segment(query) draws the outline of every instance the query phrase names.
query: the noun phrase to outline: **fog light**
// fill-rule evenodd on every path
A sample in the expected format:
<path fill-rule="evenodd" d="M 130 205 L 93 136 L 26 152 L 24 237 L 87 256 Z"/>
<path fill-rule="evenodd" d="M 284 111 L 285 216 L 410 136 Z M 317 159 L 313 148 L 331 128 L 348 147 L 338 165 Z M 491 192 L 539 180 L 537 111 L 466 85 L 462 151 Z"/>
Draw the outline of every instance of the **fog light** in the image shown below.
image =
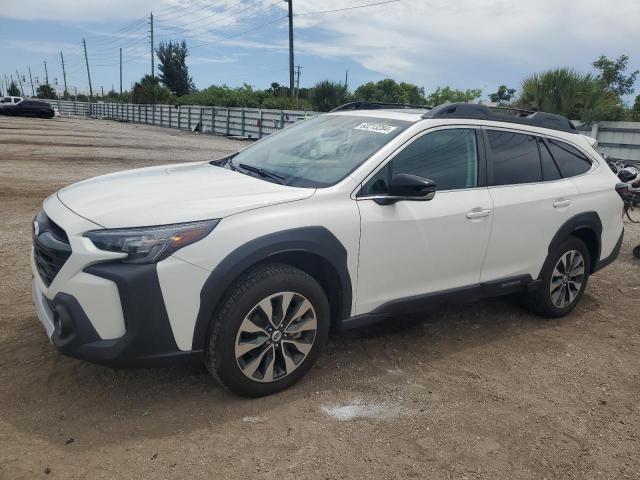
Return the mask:
<path fill-rule="evenodd" d="M 74 325 L 70 314 L 66 308 L 60 304 L 56 306 L 54 313 L 54 322 L 57 326 L 60 337 L 64 337 L 70 334 L 73 330 Z"/>

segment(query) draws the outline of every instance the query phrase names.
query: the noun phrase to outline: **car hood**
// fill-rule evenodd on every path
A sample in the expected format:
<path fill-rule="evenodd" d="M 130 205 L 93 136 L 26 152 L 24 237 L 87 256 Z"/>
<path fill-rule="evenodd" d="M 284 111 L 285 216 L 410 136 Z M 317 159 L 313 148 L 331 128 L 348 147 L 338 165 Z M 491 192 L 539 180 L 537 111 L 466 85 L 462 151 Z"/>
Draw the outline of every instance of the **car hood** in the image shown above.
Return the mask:
<path fill-rule="evenodd" d="M 62 203 L 77 214 L 106 228 L 114 228 L 158 225 L 221 218 L 251 209 L 309 198 L 316 189 L 285 186 L 212 165 L 207 162 L 192 163 L 139 169 L 96 177 L 65 187 L 58 192 L 58 197 Z"/>

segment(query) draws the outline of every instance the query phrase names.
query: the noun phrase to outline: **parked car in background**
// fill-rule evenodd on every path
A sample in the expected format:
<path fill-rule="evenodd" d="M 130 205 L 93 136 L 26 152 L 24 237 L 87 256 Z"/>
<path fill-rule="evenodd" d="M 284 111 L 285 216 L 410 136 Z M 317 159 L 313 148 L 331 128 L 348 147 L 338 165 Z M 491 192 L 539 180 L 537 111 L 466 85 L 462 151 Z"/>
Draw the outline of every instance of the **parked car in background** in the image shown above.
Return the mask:
<path fill-rule="evenodd" d="M 622 200 L 615 187 L 619 181 L 590 142 L 566 118 L 546 113 L 504 115 L 481 105 L 455 104 L 429 109 L 358 103 L 297 123 L 226 158 L 214 161 L 154 167 L 102 176 L 71 185 L 50 196 L 34 220 L 32 253 L 33 297 L 38 316 L 54 345 L 68 355 L 115 367 L 200 358 L 219 382 L 239 395 L 260 396 L 284 390 L 305 375 L 322 352 L 330 330 L 352 328 L 422 310 L 440 301 L 464 301 L 519 292 L 532 312 L 551 318 L 566 316 L 582 298 L 589 276 L 611 263 L 618 255 L 623 238 Z"/>
<path fill-rule="evenodd" d="M 53 118 L 56 114 L 55 109 L 48 103 L 43 101 L 27 99 L 14 104 L 4 104 L 0 109 L 0 115 L 13 116 L 37 117 L 44 118 Z"/>
<path fill-rule="evenodd" d="M 25 100 L 21 97 L 13 96 L 5 96 L 0 98 L 0 107 L 8 105 L 14 105 L 19 103 Z"/>

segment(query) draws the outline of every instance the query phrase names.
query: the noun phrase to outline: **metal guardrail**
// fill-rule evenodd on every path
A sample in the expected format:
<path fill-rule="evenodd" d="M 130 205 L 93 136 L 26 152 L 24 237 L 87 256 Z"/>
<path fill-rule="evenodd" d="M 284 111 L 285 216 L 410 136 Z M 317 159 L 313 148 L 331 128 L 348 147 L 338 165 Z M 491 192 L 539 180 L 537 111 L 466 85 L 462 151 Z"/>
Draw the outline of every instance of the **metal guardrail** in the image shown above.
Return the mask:
<path fill-rule="evenodd" d="M 310 116 L 318 115 L 316 111 L 277 110 L 233 107 L 199 106 L 183 106 L 144 104 L 110 103 L 100 102 L 94 103 L 57 100 L 46 100 L 64 116 L 81 116 L 173 128 L 195 131 L 211 134 L 258 139 Z"/>
<path fill-rule="evenodd" d="M 630 161 L 640 161 L 640 122 L 600 122 L 587 126 L 579 125 L 578 130 L 583 133 L 597 139 L 600 147 L 610 158 Z"/>
<path fill-rule="evenodd" d="M 81 116 L 86 117 L 89 113 L 89 103 L 69 100 L 59 100 L 44 100 L 54 107 L 56 107 L 61 115 L 66 116 Z"/>
<path fill-rule="evenodd" d="M 99 102 L 94 103 L 58 100 L 46 100 L 58 109 L 62 116 L 79 116 L 105 119 L 197 131 L 205 133 L 258 139 L 294 123 L 300 119 L 319 114 L 311 111 L 275 110 L 236 107 L 149 105 Z M 601 122 L 590 125 L 581 125 L 575 122 L 581 132 L 597 139 L 600 146 L 611 158 L 640 161 L 640 122 Z"/>

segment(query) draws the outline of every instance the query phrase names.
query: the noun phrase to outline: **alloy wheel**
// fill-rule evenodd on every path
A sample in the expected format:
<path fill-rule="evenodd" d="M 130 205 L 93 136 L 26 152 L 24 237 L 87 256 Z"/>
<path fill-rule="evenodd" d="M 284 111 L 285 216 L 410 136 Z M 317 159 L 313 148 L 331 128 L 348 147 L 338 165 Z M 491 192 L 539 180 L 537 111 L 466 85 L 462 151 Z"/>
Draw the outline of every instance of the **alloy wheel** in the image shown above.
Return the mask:
<path fill-rule="evenodd" d="M 265 298 L 252 308 L 240 325 L 235 341 L 235 354 L 237 365 L 246 377 L 259 382 L 271 382 L 279 380 L 289 375 L 302 364 L 314 345 L 317 329 L 317 319 L 315 309 L 309 300 L 302 295 L 294 292 L 279 292 Z"/>
<path fill-rule="evenodd" d="M 564 309 L 573 303 L 581 290 L 585 277 L 585 261 L 582 253 L 576 250 L 571 250 L 564 253 L 557 262 L 552 274 L 550 284 L 550 294 L 552 303 L 556 308 Z"/>

